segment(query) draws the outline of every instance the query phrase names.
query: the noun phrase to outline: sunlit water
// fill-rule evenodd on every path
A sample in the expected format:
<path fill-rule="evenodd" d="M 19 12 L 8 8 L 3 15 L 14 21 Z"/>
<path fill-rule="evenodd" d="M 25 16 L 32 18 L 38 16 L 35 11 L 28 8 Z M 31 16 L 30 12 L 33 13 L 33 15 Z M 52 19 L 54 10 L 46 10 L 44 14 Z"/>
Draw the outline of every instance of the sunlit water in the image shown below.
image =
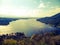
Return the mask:
<path fill-rule="evenodd" d="M 40 22 L 42 22 L 36 21 L 36 19 L 21 19 L 21 20 L 13 21 L 13 22 L 10 22 L 10 24 L 8 26 L 0 26 L 0 34 L 7 34 L 7 33 L 12 33 L 13 32 L 14 33 L 14 32 L 22 32 L 29 36 L 36 33 L 40 33 L 41 30 L 44 30 L 44 31 L 47 30 L 47 31 L 54 30 L 54 28 L 50 26 Z M 48 30 L 47 30 L 48 29 Z"/>

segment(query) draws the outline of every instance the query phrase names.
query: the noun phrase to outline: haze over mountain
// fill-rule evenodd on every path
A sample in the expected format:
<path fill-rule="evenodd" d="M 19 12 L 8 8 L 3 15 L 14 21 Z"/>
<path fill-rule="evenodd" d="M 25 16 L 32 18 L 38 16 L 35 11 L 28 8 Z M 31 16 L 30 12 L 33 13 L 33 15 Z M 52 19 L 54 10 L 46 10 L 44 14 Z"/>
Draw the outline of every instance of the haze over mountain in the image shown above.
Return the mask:
<path fill-rule="evenodd" d="M 19 18 L 15 17 L 0 17 L 0 25 L 8 25 L 10 22 L 22 19 L 24 20 L 31 19 L 37 19 L 37 17 L 19 17 L 21 18 L 17 17 Z"/>
<path fill-rule="evenodd" d="M 37 19 L 37 21 L 39 21 L 43 23 L 51 25 L 55 27 L 60 26 L 60 13 L 55 14 L 54 16 L 41 18 Z"/>
<path fill-rule="evenodd" d="M 8 25 L 10 22 L 18 20 L 18 18 L 6 18 L 0 17 L 0 25 Z"/>

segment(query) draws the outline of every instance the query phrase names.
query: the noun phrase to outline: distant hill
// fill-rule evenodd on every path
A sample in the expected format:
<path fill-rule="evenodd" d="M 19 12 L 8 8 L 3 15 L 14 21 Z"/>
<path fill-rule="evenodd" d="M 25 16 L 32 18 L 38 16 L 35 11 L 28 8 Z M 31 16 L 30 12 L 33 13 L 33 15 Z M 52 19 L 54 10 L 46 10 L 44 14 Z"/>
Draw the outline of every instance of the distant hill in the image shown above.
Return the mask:
<path fill-rule="evenodd" d="M 10 22 L 18 20 L 18 18 L 4 18 L 0 17 L 0 25 L 8 25 Z"/>
<path fill-rule="evenodd" d="M 39 21 L 43 23 L 51 25 L 55 27 L 60 26 L 60 13 L 56 14 L 54 16 L 42 18 L 37 19 L 37 21 Z"/>

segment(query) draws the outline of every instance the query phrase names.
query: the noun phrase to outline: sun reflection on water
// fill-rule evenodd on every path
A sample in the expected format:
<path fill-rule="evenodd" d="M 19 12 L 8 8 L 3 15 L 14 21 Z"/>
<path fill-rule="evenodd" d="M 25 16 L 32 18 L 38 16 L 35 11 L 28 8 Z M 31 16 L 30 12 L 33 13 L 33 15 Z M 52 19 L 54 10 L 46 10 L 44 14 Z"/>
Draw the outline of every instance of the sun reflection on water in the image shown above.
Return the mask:
<path fill-rule="evenodd" d="M 5 34 L 11 33 L 11 29 L 12 30 L 10 26 L 0 26 L 0 35 Z"/>

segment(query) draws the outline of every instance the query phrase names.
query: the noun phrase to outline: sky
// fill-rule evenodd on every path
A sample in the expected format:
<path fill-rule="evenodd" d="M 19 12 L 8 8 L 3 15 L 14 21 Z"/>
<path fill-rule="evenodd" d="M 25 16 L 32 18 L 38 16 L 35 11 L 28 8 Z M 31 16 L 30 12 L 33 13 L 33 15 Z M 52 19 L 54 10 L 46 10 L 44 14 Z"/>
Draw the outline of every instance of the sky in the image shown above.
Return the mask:
<path fill-rule="evenodd" d="M 0 0 L 0 17 L 44 17 L 51 16 L 55 14 L 60 12 L 60 0 Z"/>

